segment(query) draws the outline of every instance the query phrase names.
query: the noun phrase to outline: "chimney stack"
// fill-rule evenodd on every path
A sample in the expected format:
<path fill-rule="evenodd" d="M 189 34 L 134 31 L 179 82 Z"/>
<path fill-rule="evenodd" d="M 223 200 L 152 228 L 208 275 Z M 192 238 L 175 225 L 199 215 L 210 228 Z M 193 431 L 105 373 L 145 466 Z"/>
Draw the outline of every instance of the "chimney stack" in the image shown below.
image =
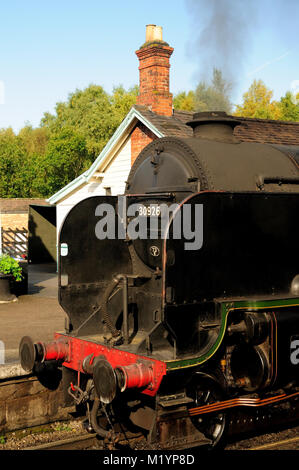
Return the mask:
<path fill-rule="evenodd" d="M 146 25 L 146 42 L 136 53 L 139 60 L 140 82 L 140 91 L 137 100 L 137 104 L 147 106 L 154 112 L 160 115 L 172 116 L 172 95 L 169 91 L 169 73 L 170 65 L 169 60 L 173 52 L 173 48 L 169 47 L 167 43 L 163 41 L 162 32 L 162 27 L 154 25 Z"/>

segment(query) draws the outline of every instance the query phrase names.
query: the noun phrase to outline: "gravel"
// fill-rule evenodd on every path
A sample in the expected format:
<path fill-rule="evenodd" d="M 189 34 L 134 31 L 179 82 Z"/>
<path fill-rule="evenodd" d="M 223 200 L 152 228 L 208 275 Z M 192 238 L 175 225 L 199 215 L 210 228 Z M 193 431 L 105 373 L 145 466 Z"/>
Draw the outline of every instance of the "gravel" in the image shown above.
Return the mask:
<path fill-rule="evenodd" d="M 276 447 L 280 450 L 299 450 L 299 440 L 294 440 L 299 437 L 299 426 L 295 426 L 287 429 L 269 433 L 261 434 L 257 436 L 246 438 L 236 442 L 228 444 L 225 449 L 228 450 L 244 450 L 270 444 L 278 443 L 280 441 L 287 441 L 291 440 L 291 442 L 286 442 Z M 274 449 L 272 446 L 269 450 Z"/>
<path fill-rule="evenodd" d="M 46 425 L 12 432 L 0 437 L 0 450 L 15 450 L 22 449 L 40 444 L 46 443 L 81 435 L 86 435 L 82 422 L 77 420 L 65 422 L 56 422 Z"/>

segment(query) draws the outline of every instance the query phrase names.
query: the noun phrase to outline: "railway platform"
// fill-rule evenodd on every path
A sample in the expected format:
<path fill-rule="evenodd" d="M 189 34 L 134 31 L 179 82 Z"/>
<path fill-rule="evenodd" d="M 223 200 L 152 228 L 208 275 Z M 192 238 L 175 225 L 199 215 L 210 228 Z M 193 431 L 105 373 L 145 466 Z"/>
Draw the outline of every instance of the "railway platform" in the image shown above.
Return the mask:
<path fill-rule="evenodd" d="M 48 341 L 53 339 L 53 332 L 64 330 L 65 318 L 65 314 L 63 310 L 60 306 L 57 299 L 57 276 L 55 264 L 45 264 L 41 265 L 28 265 L 28 295 L 23 295 L 19 297 L 17 302 L 5 304 L 0 304 L 0 339 L 4 347 L 4 364 L 0 364 L 0 374 L 4 372 L 3 368 L 14 370 L 13 364 L 15 365 L 19 363 L 18 351 L 20 339 L 24 336 L 30 336 L 37 341 Z"/>

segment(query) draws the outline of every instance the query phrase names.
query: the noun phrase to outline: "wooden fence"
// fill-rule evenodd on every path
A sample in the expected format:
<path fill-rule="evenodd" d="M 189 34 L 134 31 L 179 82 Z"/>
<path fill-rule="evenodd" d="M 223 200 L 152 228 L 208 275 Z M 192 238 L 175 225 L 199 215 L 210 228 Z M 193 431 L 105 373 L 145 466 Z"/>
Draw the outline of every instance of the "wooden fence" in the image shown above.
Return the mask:
<path fill-rule="evenodd" d="M 14 257 L 19 257 L 23 254 L 27 255 L 28 243 L 28 231 L 24 227 L 21 229 L 2 229 L 2 253 Z"/>

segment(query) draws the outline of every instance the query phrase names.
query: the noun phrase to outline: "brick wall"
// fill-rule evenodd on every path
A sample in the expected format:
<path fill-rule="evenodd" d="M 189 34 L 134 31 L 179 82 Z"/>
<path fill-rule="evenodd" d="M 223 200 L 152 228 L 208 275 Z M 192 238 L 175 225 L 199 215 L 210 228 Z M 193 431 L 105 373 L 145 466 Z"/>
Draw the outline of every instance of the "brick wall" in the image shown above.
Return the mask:
<path fill-rule="evenodd" d="M 0 214 L 2 252 L 10 255 L 11 256 L 18 256 L 26 251 L 27 251 L 28 225 L 29 219 L 29 205 L 33 204 L 42 205 L 48 205 L 45 199 L 35 198 L 0 198 Z"/>
<path fill-rule="evenodd" d="M 1 225 L 4 230 L 10 229 L 14 230 L 18 228 L 22 229 L 23 227 L 28 230 L 28 221 L 29 205 L 33 204 L 42 205 L 48 205 L 45 199 L 35 198 L 0 198 Z"/>
<path fill-rule="evenodd" d="M 139 122 L 136 127 L 133 131 L 131 135 L 131 164 L 132 166 L 134 162 L 144 147 L 157 138 L 157 136 L 150 131 L 147 127 L 140 122 Z"/>
<path fill-rule="evenodd" d="M 137 104 L 147 106 L 154 112 L 160 115 L 172 116 L 172 95 L 169 91 L 169 72 L 170 66 L 169 59 L 173 52 L 173 48 L 169 47 L 166 43 L 162 42 L 160 43 L 149 43 L 135 52 L 139 60 L 140 84 L 140 93 L 137 99 Z"/>
<path fill-rule="evenodd" d="M 12 230 L 24 228 L 28 230 L 28 213 L 16 213 L 12 214 L 2 214 L 1 217 L 1 225 L 3 230 L 12 229 Z"/>
<path fill-rule="evenodd" d="M 161 28 L 154 25 L 147 25 L 147 41 L 136 53 L 139 60 L 139 95 L 137 98 L 137 105 L 147 106 L 152 111 L 163 116 L 173 116 L 173 110 L 172 95 L 169 91 L 169 80 L 170 60 L 173 50 L 167 43 L 162 40 L 162 33 L 159 39 L 150 39 L 151 37 L 151 26 L 160 31 Z M 139 122 L 131 134 L 131 166 L 134 163 L 137 157 L 144 147 L 157 138 L 146 126 Z"/>

